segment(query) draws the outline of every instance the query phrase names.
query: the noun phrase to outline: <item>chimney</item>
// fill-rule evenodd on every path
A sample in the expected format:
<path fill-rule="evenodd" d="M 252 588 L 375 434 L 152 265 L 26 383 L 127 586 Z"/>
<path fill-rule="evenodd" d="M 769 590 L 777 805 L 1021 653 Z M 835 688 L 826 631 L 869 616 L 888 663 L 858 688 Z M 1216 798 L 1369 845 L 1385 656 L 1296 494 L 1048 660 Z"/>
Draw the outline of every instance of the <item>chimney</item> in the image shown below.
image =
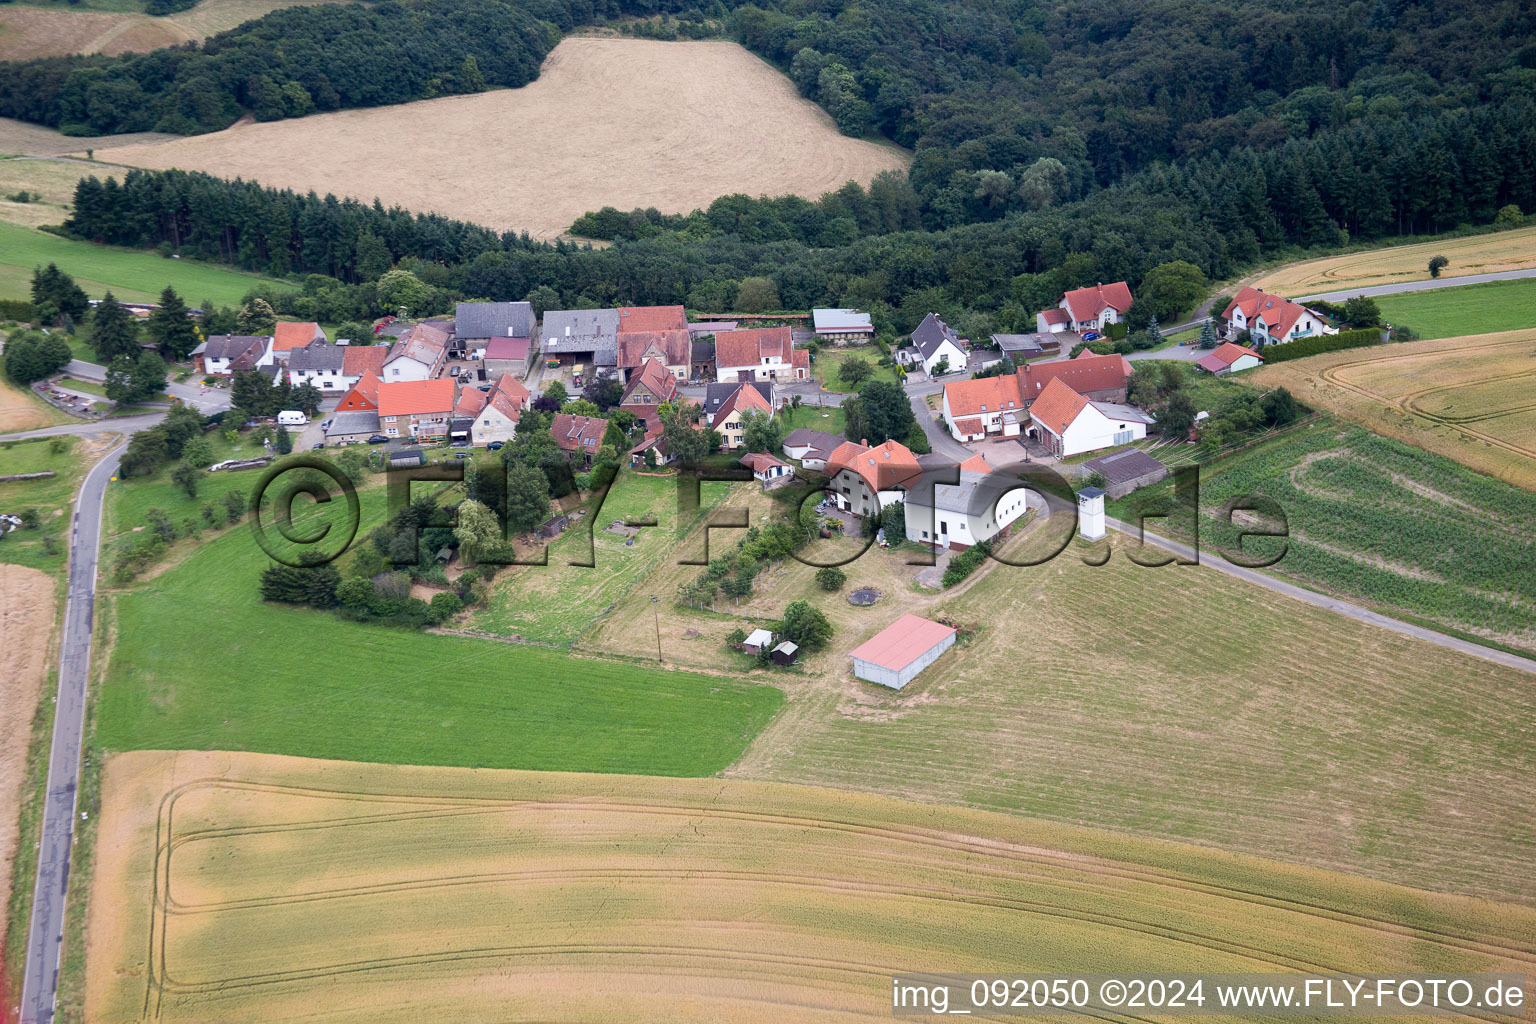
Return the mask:
<path fill-rule="evenodd" d="M 865 447 L 869 447 L 869 442 L 868 444 L 867 438 L 861 438 L 860 444 Z"/>

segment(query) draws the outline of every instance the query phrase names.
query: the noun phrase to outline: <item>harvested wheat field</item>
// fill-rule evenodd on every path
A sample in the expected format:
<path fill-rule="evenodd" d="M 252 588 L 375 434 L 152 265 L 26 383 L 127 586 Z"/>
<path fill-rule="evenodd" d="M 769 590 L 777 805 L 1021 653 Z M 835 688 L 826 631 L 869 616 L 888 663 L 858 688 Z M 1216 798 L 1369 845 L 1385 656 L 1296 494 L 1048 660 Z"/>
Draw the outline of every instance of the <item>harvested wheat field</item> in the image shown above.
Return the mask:
<path fill-rule="evenodd" d="M 27 390 L 8 381 L 0 381 L 0 434 L 20 432 L 48 426 L 68 420 L 67 415 L 48 406 L 41 400 L 29 394 Z"/>
<path fill-rule="evenodd" d="M 1428 261 L 1438 254 L 1450 260 L 1439 276 L 1447 278 L 1536 267 L 1536 226 L 1486 234 L 1442 240 L 1310 260 L 1285 266 L 1253 281 L 1254 286 L 1275 294 L 1291 297 L 1346 289 L 1429 279 Z"/>
<path fill-rule="evenodd" d="M 489 1020 L 846 1021 L 888 1019 L 892 973 L 928 970 L 1326 970 L 1330 971 L 1527 970 L 1536 958 L 1536 911 L 1069 827 L 808 788 L 733 781 L 379 766 L 240 753 L 140 751 L 107 760 L 87 929 L 86 1020 L 102 1024 L 141 1020 L 222 1022 Z"/>
<path fill-rule="evenodd" d="M 55 616 L 55 585 L 53 579 L 39 570 L 0 562 L 0 664 L 0 906 L 7 906 L 12 885 L 11 868 L 18 836 L 18 823 L 32 725 L 48 663 Z M 0 965 L 5 962 L 4 949 L 0 948 Z M 0 928 L 0 947 L 5 939 Z"/>
<path fill-rule="evenodd" d="M 49 128 L 9 118 L 0 118 L 0 155 L 17 155 L 48 157 L 84 152 L 86 147 L 93 147 L 103 139 L 71 137 Z M 138 133 L 106 137 L 113 145 L 144 144 L 168 141 L 180 137 L 161 133 Z M 113 168 L 105 167 L 95 173 L 103 175 L 113 172 Z M 81 168 L 82 176 L 87 169 Z"/>
<path fill-rule="evenodd" d="M 173 167 L 257 180 L 266 185 L 334 193 L 448 216 L 546 239 L 561 235 L 581 213 L 608 205 L 686 213 L 730 193 L 819 195 L 852 180 L 867 182 L 883 170 L 905 168 L 910 155 L 894 146 L 842 137 L 827 114 L 800 96 L 788 79 L 735 43 L 576 37 L 563 40 L 547 58 L 539 78 L 525 87 L 365 110 L 341 111 L 281 122 L 241 124 L 221 132 L 166 143 L 97 149 L 101 159 L 151 168 Z"/>
<path fill-rule="evenodd" d="M 205 0 L 192 9 L 162 18 L 138 13 L 114 13 L 10 5 L 0 8 L 0 60 L 20 60 L 59 55 L 100 53 L 110 55 L 140 52 L 197 41 L 284 7 L 322 0 Z"/>
<path fill-rule="evenodd" d="M 1536 330 L 1529 329 L 1328 353 L 1260 368 L 1254 379 L 1267 386 L 1286 386 L 1303 402 L 1329 410 L 1386 435 L 1449 457 L 1470 467 L 1529 490 L 1536 490 Z"/>

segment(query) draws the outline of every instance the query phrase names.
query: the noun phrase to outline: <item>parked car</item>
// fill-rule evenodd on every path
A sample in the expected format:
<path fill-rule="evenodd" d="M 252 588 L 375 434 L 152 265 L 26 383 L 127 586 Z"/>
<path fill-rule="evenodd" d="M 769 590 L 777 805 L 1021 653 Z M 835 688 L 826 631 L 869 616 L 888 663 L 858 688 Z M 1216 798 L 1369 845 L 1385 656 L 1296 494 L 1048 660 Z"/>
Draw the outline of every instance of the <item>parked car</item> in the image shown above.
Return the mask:
<path fill-rule="evenodd" d="M 376 435 L 378 434 L 370 436 L 367 440 L 367 444 L 380 444 L 387 443 L 390 439 L 383 435 Z"/>
<path fill-rule="evenodd" d="M 488 392 L 492 390 L 493 385 L 489 384 L 478 385 L 477 390 L 484 392 Z"/>
<path fill-rule="evenodd" d="M 326 446 L 323 442 L 312 444 L 312 450 L 323 450 Z"/>
<path fill-rule="evenodd" d="M 1085 332 L 1081 336 L 1082 340 L 1086 342 L 1098 340 L 1101 336 L 1100 332 L 1090 330 Z"/>
<path fill-rule="evenodd" d="M 487 450 L 494 451 L 500 450 L 504 446 L 504 442 L 500 441 L 493 441 L 487 445 Z"/>
<path fill-rule="evenodd" d="M 464 440 L 457 441 L 453 441 L 450 446 L 456 448 L 465 448 L 469 446 L 469 442 Z"/>

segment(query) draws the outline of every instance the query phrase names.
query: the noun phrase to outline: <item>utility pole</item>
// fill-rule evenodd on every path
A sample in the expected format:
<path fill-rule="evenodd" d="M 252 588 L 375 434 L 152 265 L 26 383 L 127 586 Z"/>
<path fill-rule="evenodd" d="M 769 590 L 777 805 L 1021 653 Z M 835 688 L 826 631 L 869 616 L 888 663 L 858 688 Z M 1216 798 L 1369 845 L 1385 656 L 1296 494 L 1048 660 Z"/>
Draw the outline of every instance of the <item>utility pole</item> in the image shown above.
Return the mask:
<path fill-rule="evenodd" d="M 661 639 L 659 629 L 659 622 L 658 599 L 655 595 L 651 595 L 651 600 L 653 607 L 653 619 L 655 623 L 656 631 L 658 655 L 658 663 L 663 663 Z"/>

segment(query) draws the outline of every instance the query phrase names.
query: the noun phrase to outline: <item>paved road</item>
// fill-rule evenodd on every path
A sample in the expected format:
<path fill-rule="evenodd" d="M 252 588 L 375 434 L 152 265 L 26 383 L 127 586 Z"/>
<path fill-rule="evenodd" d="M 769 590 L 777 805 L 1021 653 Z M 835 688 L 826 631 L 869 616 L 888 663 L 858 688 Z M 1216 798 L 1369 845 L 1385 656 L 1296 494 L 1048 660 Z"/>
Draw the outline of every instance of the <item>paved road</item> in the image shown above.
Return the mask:
<path fill-rule="evenodd" d="M 1200 564 L 1311 605 L 1363 622 L 1527 672 L 1536 673 L 1536 661 L 1487 647 L 1383 615 L 1353 603 L 1297 586 L 1262 572 L 1233 564 L 1208 549 L 1202 549 L 1198 554 L 1189 546 L 1167 539 L 1148 531 L 1144 535 L 1146 541 L 1186 559 L 1197 559 Z M 1135 536 L 1141 534 L 1137 527 L 1106 516 L 1105 522 L 1110 528 Z"/>
<path fill-rule="evenodd" d="M 189 405 L 206 416 L 230 408 L 230 391 L 226 388 L 206 388 L 200 383 L 180 383 L 170 380 L 167 385 L 167 393 Z M 72 360 L 65 369 L 68 374 L 84 380 L 105 382 L 106 368 L 100 365 L 81 360 Z"/>
<path fill-rule="evenodd" d="M 90 663 L 95 589 L 104 496 L 109 480 L 116 472 L 123 447 L 121 442 L 87 473 L 76 503 L 72 526 L 67 599 L 59 659 L 58 684 L 32 916 L 26 945 L 20 1024 L 43 1024 L 53 1019 L 65 915 L 65 905 L 77 808 L 84 715 Z"/>
<path fill-rule="evenodd" d="M 1316 301 L 1341 302 L 1357 296 L 1372 297 L 1490 282 L 1522 279 L 1536 277 L 1536 268 L 1470 275 L 1458 277 L 1405 282 L 1312 294 L 1299 297 L 1297 301 Z"/>

